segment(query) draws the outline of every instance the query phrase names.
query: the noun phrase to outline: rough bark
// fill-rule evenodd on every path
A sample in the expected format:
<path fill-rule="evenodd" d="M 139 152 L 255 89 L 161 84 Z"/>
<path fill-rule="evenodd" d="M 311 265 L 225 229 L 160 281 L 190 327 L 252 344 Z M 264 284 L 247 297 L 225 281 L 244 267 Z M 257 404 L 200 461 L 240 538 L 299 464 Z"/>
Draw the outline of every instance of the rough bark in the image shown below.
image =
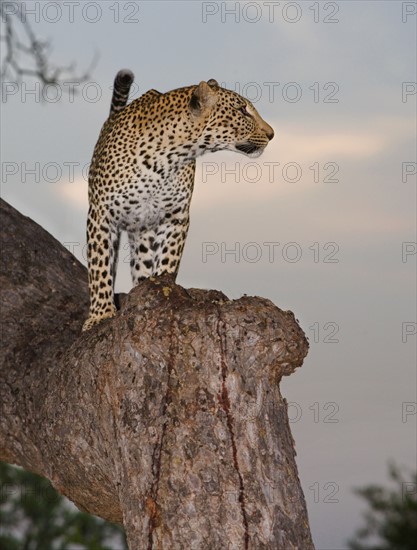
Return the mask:
<path fill-rule="evenodd" d="M 313 549 L 304 498 L 297 474 L 294 445 L 289 426 L 286 403 L 279 392 L 279 380 L 301 366 L 309 346 L 292 313 L 280 310 L 265 298 L 247 297 L 231 301 L 220 292 L 181 288 L 168 276 L 145 281 L 127 295 L 117 316 L 86 333 L 79 332 L 89 309 L 86 271 L 61 244 L 33 222 L 2 202 L 1 265 L 2 350 L 0 372 L 0 458 L 47 477 L 60 492 L 68 496 L 81 509 L 125 526 L 131 550 L 156 549 Z"/>

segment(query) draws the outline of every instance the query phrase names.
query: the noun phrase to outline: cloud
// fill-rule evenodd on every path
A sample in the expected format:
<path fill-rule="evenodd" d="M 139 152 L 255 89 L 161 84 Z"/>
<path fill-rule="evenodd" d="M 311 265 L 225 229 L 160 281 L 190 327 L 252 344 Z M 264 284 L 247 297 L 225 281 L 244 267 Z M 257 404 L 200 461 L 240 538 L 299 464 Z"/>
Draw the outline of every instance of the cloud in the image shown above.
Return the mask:
<path fill-rule="evenodd" d="M 379 116 L 366 118 L 352 116 L 333 119 L 330 123 L 325 121 L 316 126 L 311 122 L 302 126 L 291 124 L 280 126 L 279 121 L 274 121 L 277 129 L 277 140 L 271 143 L 272 148 L 267 151 L 266 155 L 277 152 L 282 159 L 302 159 L 318 161 L 323 160 L 360 160 L 376 156 L 393 147 L 401 141 L 415 138 L 415 123 L 408 117 L 389 117 Z M 331 125 L 331 129 L 327 128 Z"/>
<path fill-rule="evenodd" d="M 251 159 L 227 152 L 208 155 L 199 160 L 197 164 L 195 202 L 204 206 L 221 202 L 263 201 L 303 193 L 315 193 L 325 185 L 337 184 L 342 172 L 344 177 L 349 173 L 353 175 L 358 166 L 373 165 L 379 166 L 381 160 L 400 148 L 402 144 L 413 142 L 415 129 L 411 119 L 403 117 L 394 117 L 340 118 L 336 124 L 323 121 L 315 127 L 311 120 L 304 126 L 297 124 L 280 125 L 278 121 L 270 121 L 276 130 L 276 136 L 260 159 Z"/>
<path fill-rule="evenodd" d="M 286 127 L 279 132 L 281 139 L 280 156 L 284 158 L 296 158 L 309 159 L 317 161 L 322 160 L 352 158 L 359 159 L 364 158 L 378 154 L 385 148 L 385 141 L 384 137 L 373 132 L 362 133 L 354 132 L 338 132 L 314 135 L 309 135 L 304 132 Z"/>
<path fill-rule="evenodd" d="M 55 188 L 56 192 L 66 201 L 64 202 L 70 202 L 73 207 L 84 210 L 88 210 L 88 185 L 85 179 L 81 176 L 72 180 L 74 181 L 62 180 Z"/>

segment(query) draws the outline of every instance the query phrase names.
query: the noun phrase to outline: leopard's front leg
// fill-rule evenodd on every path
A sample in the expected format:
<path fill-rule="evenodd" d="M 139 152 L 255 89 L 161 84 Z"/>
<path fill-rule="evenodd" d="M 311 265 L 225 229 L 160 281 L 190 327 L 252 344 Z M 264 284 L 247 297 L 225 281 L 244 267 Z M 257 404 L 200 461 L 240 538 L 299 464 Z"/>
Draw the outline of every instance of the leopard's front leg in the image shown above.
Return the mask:
<path fill-rule="evenodd" d="M 161 224 L 156 233 L 154 259 L 154 275 L 161 275 L 165 273 L 173 274 L 175 278 L 178 272 L 181 259 L 189 227 L 189 217 L 186 215 L 176 219 L 171 219 Z"/>
<path fill-rule="evenodd" d="M 83 326 L 83 331 L 88 330 L 106 318 L 113 317 L 116 312 L 116 308 L 114 304 L 114 283 L 116 271 L 119 239 L 119 232 L 115 224 L 110 221 L 106 215 L 100 212 L 100 210 L 90 205 L 87 224 L 88 273 L 90 297 L 90 307 L 89 316 Z"/>

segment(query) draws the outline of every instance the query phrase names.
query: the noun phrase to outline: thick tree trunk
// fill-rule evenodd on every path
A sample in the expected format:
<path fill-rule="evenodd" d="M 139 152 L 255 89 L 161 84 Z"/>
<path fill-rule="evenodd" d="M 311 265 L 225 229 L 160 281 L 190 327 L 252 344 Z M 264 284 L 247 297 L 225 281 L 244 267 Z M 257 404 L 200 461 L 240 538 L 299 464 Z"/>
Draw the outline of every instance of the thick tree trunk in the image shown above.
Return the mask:
<path fill-rule="evenodd" d="M 304 498 L 299 482 L 286 404 L 279 391 L 280 379 L 301 365 L 309 346 L 292 313 L 280 310 L 266 299 L 246 297 L 231 302 L 220 292 L 180 288 L 169 276 L 145 281 L 129 293 L 116 317 L 81 335 L 81 326 L 89 308 L 86 271 L 67 250 L 36 224 L 2 202 L 1 264 L 2 350 L 0 373 L 0 458 L 49 478 L 57 489 L 84 510 L 125 526 L 131 550 L 156 549 L 313 549 Z"/>

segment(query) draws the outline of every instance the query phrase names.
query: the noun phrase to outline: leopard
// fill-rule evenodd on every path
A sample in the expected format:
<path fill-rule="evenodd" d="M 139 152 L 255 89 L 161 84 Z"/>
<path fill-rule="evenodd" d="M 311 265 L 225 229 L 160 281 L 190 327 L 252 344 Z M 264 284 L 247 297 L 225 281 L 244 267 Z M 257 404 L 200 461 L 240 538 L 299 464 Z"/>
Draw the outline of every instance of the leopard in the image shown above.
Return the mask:
<path fill-rule="evenodd" d="M 236 92 L 221 86 L 213 79 L 162 93 L 153 88 L 128 104 L 129 94 L 135 77 L 130 69 L 123 69 L 116 73 L 109 115 L 102 128 L 92 156 L 88 178 L 87 258 L 90 301 L 89 315 L 81 330 L 87 331 L 104 320 L 115 316 L 117 311 L 114 290 L 121 230 L 127 232 L 130 251 L 130 267 L 133 287 L 148 278 L 170 273 L 175 280 L 177 275 L 190 223 L 190 205 L 194 187 L 196 159 L 206 153 L 227 150 L 255 158 L 261 155 L 274 136 L 274 129 L 263 120 L 252 103 Z"/>

